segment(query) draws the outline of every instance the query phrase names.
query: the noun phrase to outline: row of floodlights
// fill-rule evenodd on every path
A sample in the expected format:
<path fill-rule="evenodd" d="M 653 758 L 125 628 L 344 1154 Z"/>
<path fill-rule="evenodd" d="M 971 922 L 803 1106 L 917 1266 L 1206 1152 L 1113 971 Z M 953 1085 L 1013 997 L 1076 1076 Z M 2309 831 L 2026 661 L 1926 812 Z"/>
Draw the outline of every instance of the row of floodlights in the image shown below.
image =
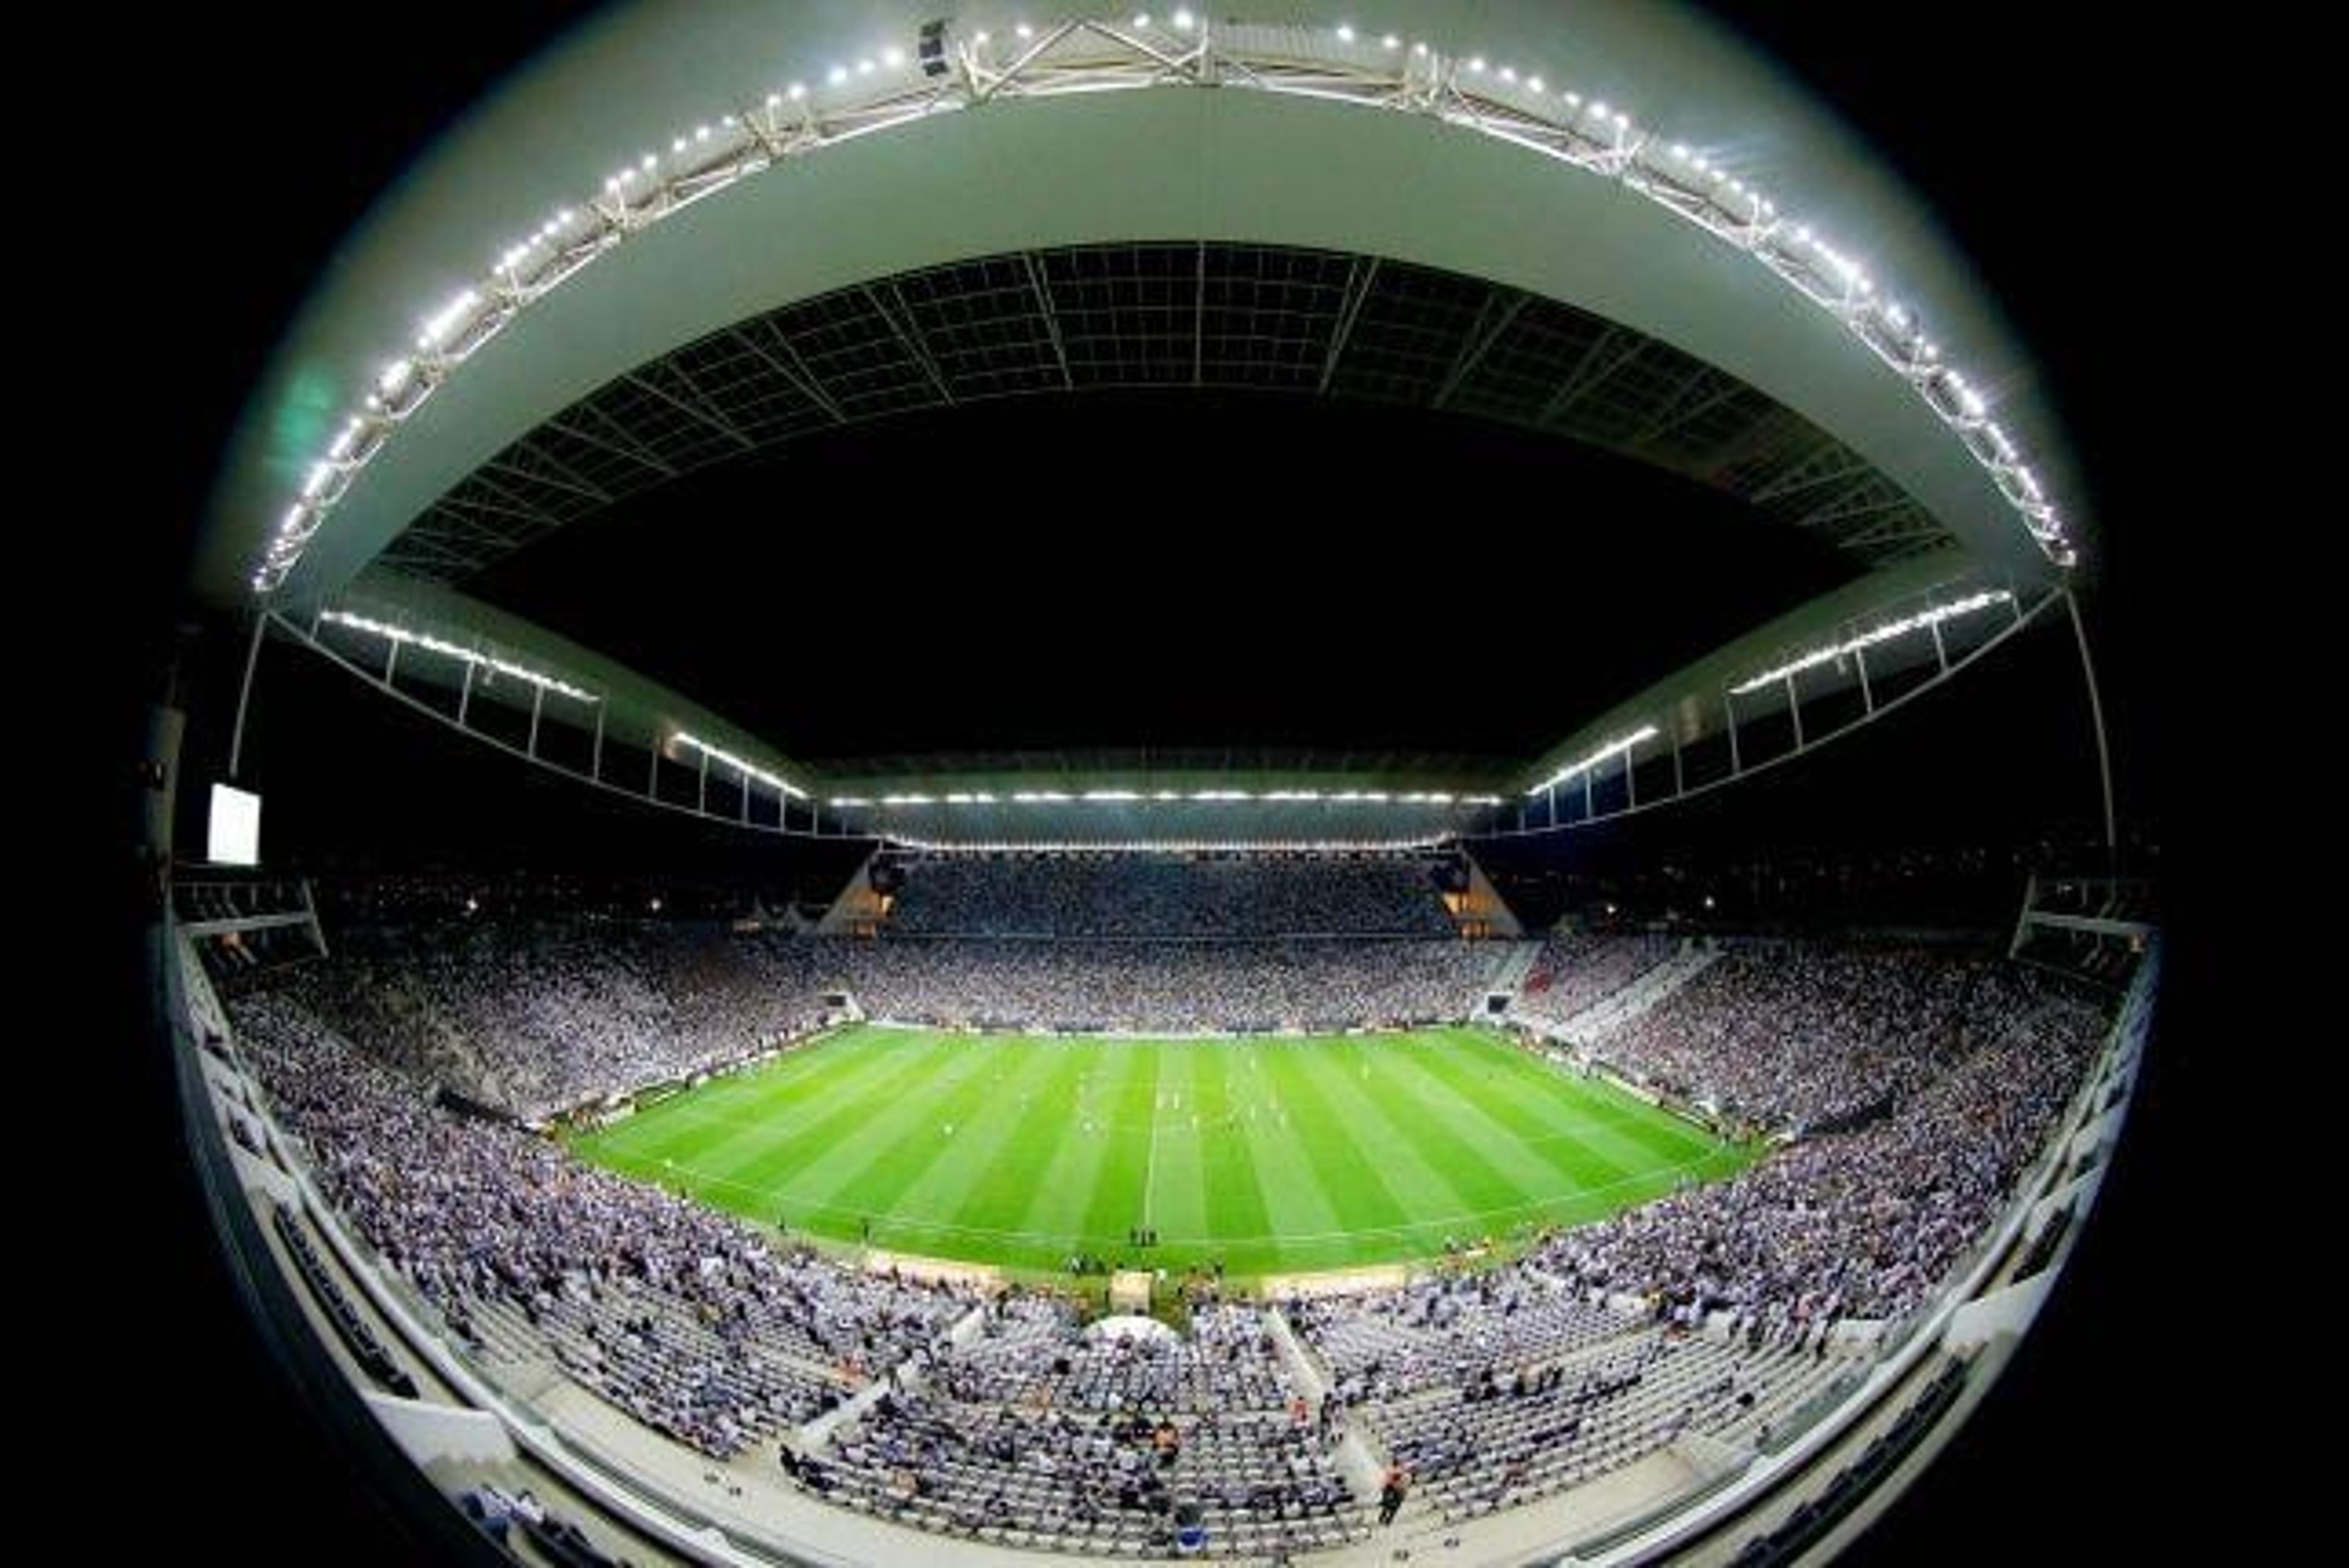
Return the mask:
<path fill-rule="evenodd" d="M 1539 795 L 1595 768 L 1609 758 L 1630 752 L 1636 746 L 1655 737 L 1660 732 L 1657 726 L 1651 723 L 1631 733 L 1609 741 L 1578 761 L 1562 768 L 1547 779 L 1525 792 L 1529 796 Z"/>
<path fill-rule="evenodd" d="M 684 732 L 678 732 L 674 738 L 677 746 L 699 753 L 708 759 L 730 767 L 745 778 L 763 784 L 785 795 L 795 798 L 807 798 L 806 791 L 728 751 Z"/>
<path fill-rule="evenodd" d="M 930 854 L 1061 854 L 1082 855 L 1116 854 L 1180 855 L 1190 854 L 1380 854 L 1409 853 L 1442 847 L 1452 840 L 1446 836 L 1385 840 L 1239 841 L 1019 841 L 962 842 L 930 840 L 890 833 L 887 839 L 894 847 Z"/>
<path fill-rule="evenodd" d="M 346 611 L 323 611 L 319 619 L 382 639 L 397 646 L 413 647 L 453 658 L 475 669 L 486 669 L 555 694 L 589 703 L 599 701 L 597 695 L 549 674 L 421 632 Z"/>
<path fill-rule="evenodd" d="M 1744 695 L 1792 678 L 1797 674 L 1903 636 L 2014 599 L 2011 589 L 1984 590 L 1877 625 L 1854 636 L 1817 649 L 1729 688 L 1733 695 Z M 1658 736 L 1660 729 L 1651 723 L 1605 742 L 1526 791 L 1527 797 L 1538 796 Z"/>
<path fill-rule="evenodd" d="M 1994 605 L 2013 602 L 2014 595 L 2008 589 L 1982 591 L 1880 624 L 1847 639 L 1814 650 L 1786 663 L 1764 671 L 1731 688 L 1733 694 L 1744 695 L 1912 632 L 1928 628 Z"/>
<path fill-rule="evenodd" d="M 1124 789 L 1099 789 L 1076 792 L 1040 790 L 999 794 L 990 792 L 895 793 L 876 796 L 838 796 L 826 803 L 836 809 L 945 805 L 1173 803 L 1203 804 L 1245 802 L 1353 804 L 1399 804 L 1449 806 L 1486 806 L 1501 805 L 1500 796 L 1434 791 L 1392 792 L 1379 790 L 1342 790 L 1287 789 L 1260 792 L 1239 789 L 1135 791 Z"/>
<path fill-rule="evenodd" d="M 658 155 L 647 151 L 604 181 L 605 205 L 560 208 L 528 238 L 503 248 L 492 269 L 492 294 L 469 286 L 422 320 L 414 354 L 387 365 L 365 397 L 365 408 L 341 426 L 325 458 L 310 466 L 251 580 L 256 591 L 272 589 L 291 569 L 357 470 L 379 450 L 393 425 L 429 395 L 438 379 L 485 341 L 536 288 L 550 286 L 535 264 L 569 254 L 585 240 L 623 234 L 631 205 L 665 189 Z M 1791 265 L 1830 281 L 1814 298 L 1843 314 L 1867 342 L 1895 363 L 1965 441 L 2048 553 L 2064 566 L 2075 559 L 2054 504 L 2004 430 L 1988 418 L 1988 401 L 1961 374 L 1939 362 L 1940 350 L 1899 305 L 1875 297 L 1875 284 L 1856 260 L 1814 235 L 1806 224 L 1780 225 L 1775 202 L 1683 143 L 1653 152 L 1654 166 L 1677 185 L 1724 196 L 1745 209 L 1739 220 L 1748 230 L 1767 230 L 1771 265 Z M 1562 88 L 1557 96 L 1579 124 L 1599 123 L 1618 147 L 1637 154 L 1651 147 L 1621 109 Z M 707 171 L 699 154 L 717 138 L 731 150 L 740 140 L 741 117 L 730 113 L 671 140 L 679 178 Z M 829 68 L 825 79 L 834 87 L 907 67 L 905 50 L 893 47 Z M 1550 92 L 1542 78 L 1472 55 L 1460 69 L 1541 97 Z M 771 115 L 808 98 L 807 84 L 796 80 L 766 99 Z M 1192 10 L 1178 7 L 1167 19 L 1175 33 L 1190 34 L 1201 25 Z M 1341 46 L 1371 47 L 1350 24 L 1339 24 L 1332 34 Z M 1375 41 L 1381 52 L 1401 53 L 1402 36 L 1386 32 Z M 1038 29 L 1023 20 L 1013 30 L 1022 44 L 1032 41 Z M 1420 39 L 1408 45 L 1413 57 L 1426 57 L 1431 46 Z M 1152 27 L 1152 13 L 1133 16 L 1136 32 Z M 983 30 L 972 37 L 978 47 L 991 41 Z"/>

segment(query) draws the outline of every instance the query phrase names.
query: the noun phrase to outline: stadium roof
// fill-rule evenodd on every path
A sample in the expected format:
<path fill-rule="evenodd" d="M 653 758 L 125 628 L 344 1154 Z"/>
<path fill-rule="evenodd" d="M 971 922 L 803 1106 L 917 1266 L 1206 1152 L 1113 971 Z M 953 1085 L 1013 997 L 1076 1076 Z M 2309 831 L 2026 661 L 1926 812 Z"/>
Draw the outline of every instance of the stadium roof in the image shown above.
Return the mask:
<path fill-rule="evenodd" d="M 2044 592 L 2080 527 L 2056 503 L 2078 487 L 2031 364 L 1915 197 L 1794 86 L 1702 18 L 1657 5 L 1412 5 L 1252 23 L 1110 15 L 1067 26 L 1005 5 L 960 10 L 924 58 L 925 5 L 800 5 L 622 6 L 579 30 L 445 139 L 347 248 L 288 335 L 225 467 L 199 587 L 232 603 L 257 581 L 281 613 L 422 600 L 420 576 L 455 587 L 642 490 L 844 423 L 985 398 L 1113 385 L 1276 388 L 1473 413 L 1625 452 L 1822 535 L 1875 576 L 1808 605 L 1756 604 L 1779 646 L 1817 642 L 1919 593 Z M 512 616 L 436 591 L 440 628 L 497 620 L 502 646 L 575 668 L 578 649 Z M 814 536 L 834 521 L 812 504 L 781 520 Z"/>

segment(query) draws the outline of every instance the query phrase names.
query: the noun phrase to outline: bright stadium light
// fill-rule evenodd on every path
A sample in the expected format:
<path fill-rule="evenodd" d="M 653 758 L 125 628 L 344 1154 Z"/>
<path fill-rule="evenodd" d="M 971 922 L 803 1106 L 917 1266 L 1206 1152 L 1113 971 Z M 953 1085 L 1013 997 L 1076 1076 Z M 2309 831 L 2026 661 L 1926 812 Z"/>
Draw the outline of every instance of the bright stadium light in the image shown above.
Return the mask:
<path fill-rule="evenodd" d="M 1747 694 L 1780 681 L 1793 675 L 1911 632 L 1939 624 L 2014 598 L 2010 589 L 1982 591 L 1878 626 L 1843 641 L 1816 650 L 1795 659 L 1756 675 L 1730 689 L 1735 694 Z"/>
<path fill-rule="evenodd" d="M 1081 797 L 1083 801 L 1092 803 L 1119 803 L 1138 801 L 1141 797 L 1137 792 L 1121 789 L 1096 789 L 1084 792 Z"/>
<path fill-rule="evenodd" d="M 834 796 L 826 803 L 836 809 L 864 808 L 869 807 L 874 804 L 869 797 L 854 796 Z"/>
<path fill-rule="evenodd" d="M 487 669 L 551 692 L 585 702 L 599 701 L 597 695 L 543 672 L 419 631 L 342 610 L 328 610 L 322 613 L 319 619 L 383 639 L 397 645 L 411 646 L 450 657 L 478 668 Z"/>
<path fill-rule="evenodd" d="M 1657 726 L 1651 723 L 1631 733 L 1606 742 L 1575 763 L 1560 770 L 1543 782 L 1526 791 L 1527 796 L 1538 795 L 1595 767 L 1611 756 L 1629 751 L 1661 732 Z"/>
<path fill-rule="evenodd" d="M 1055 791 L 1023 791 L 1015 793 L 1011 799 L 1017 804 L 1049 804 L 1064 803 L 1070 800 L 1070 795 L 1064 792 Z"/>
<path fill-rule="evenodd" d="M 479 303 L 479 294 L 468 287 L 422 325 L 420 346 L 429 348 L 439 346 Z"/>
<path fill-rule="evenodd" d="M 1449 833 L 1387 839 L 1340 840 L 1025 841 L 958 842 L 926 839 L 892 832 L 886 836 L 892 847 L 931 855 L 1083 855 L 1121 854 L 1167 855 L 1214 854 L 1389 854 L 1412 853 L 1444 847 L 1454 841 Z"/>
<path fill-rule="evenodd" d="M 1882 322 L 1906 337 L 1912 326 L 1909 308 L 1889 314 L 1850 310 L 1851 300 L 1877 297 L 1878 282 L 1801 223 L 1780 227 L 1775 206 L 1701 157 L 1694 168 L 1715 183 L 1713 203 L 1682 214 L 1722 234 L 1722 194 L 1757 203 L 1727 237 L 1822 307 L 1834 312 L 1872 350 L 1904 370 L 1909 365 L 1883 345 Z M 655 186 L 631 194 L 624 173 L 605 180 L 601 202 L 630 203 L 630 221 L 625 227 L 586 216 L 599 244 L 570 238 L 583 210 L 567 206 L 484 269 L 489 294 L 498 302 L 497 326 L 569 280 L 581 267 L 686 206 L 652 202 Z M 493 332 L 460 332 L 479 303 L 479 291 L 466 290 L 467 306 L 430 315 L 416 351 L 431 356 L 428 376 L 406 358 L 390 364 L 359 397 L 366 410 L 404 414 L 433 395 Z M 1987 411 L 1982 395 L 1959 384 L 1911 378 L 1911 383 L 1973 459 L 1986 467 L 2011 468 L 2016 457 L 2010 450 L 1994 458 L 1964 435 Z M 842 107 L 859 111 L 855 133 L 926 119 L 934 109 L 961 107 L 954 97 L 903 103 L 901 82 L 882 79 L 860 89 L 866 98 Z M 1059 60 L 1038 52 L 1019 61 L 1021 71 L 1078 78 L 1077 85 L 1109 89 L 1161 86 L 1162 76 L 1129 68 L 1134 61 Z M 2010 487 L 2000 474 L 2001 493 L 2050 559 L 2068 566 L 2076 554 L 2066 538 L 2059 507 L 2034 491 Z M 1586 113 L 1598 118 L 1597 136 L 1619 150 L 1648 140 L 1650 130 L 1634 126 L 1628 112 L 1567 90 L 1554 121 L 1562 129 L 1588 127 Z M 298 540 L 288 550 L 265 549 L 260 570 L 264 593 L 276 589 L 299 562 L 309 538 L 358 484 L 356 472 L 351 483 L 317 493 Z M 1369 36 L 1346 21 L 1307 37 L 1337 63 L 1360 65 L 1356 45 Z M 874 57 L 830 65 L 825 78 L 835 89 L 876 71 Z M 1551 156 L 1590 169 L 1589 130 L 1548 150 Z M 1267 90 L 1324 94 L 1329 87 L 1308 77 L 1293 87 L 1270 75 L 1257 82 Z M 678 157 L 714 138 L 714 124 L 704 122 L 671 143 Z M 1186 6 L 1172 13 L 1172 26 L 1184 34 L 1206 27 L 1205 15 Z M 529 258 L 542 245 L 560 254 L 564 265 L 533 278 Z M 764 158 L 747 167 L 710 170 L 717 182 L 728 182 L 781 161 Z M 792 158 L 847 139 L 826 130 L 784 154 Z M 1678 209 L 1670 182 L 1630 187 Z M 907 51 L 892 45 L 880 54 L 894 73 L 907 62 Z M 1481 53 L 1459 62 L 1466 74 L 1478 77 L 1492 68 Z M 1932 361 L 1939 350 L 1920 334 L 1910 353 Z M 1413 59 L 1441 58 L 1423 38 L 1411 44 Z M 1234 64 L 1246 68 L 1251 46 L 1242 42 L 1232 47 Z M 1402 48 L 1402 36 L 1385 32 L 1377 40 L 1388 53 Z M 369 463 L 395 431 L 388 431 L 358 458 Z M 1516 140 L 1514 132 L 1465 120 L 1471 129 Z M 1036 37 L 1036 27 L 1022 20 L 1013 29 L 1022 41 Z M 1283 42 L 1278 64 L 1286 68 L 1298 44 Z M 638 165 L 646 176 L 656 175 L 657 161 L 647 152 Z M 1498 75 L 1507 84 L 1518 80 L 1516 67 L 1504 66 Z M 787 94 L 794 101 L 805 97 L 805 86 L 794 81 Z M 1535 95 L 1546 93 L 1540 76 L 1525 78 Z M 1132 16 L 1137 30 L 1151 26 L 1149 12 Z M 729 112 L 717 123 L 734 130 L 740 118 Z M 1672 160 L 1685 165 L 1684 144 L 1673 145 Z M 1129 42 L 1128 53 L 1147 52 Z"/>
<path fill-rule="evenodd" d="M 705 742 L 688 732 L 679 732 L 674 737 L 677 744 L 699 752 L 710 759 L 730 766 L 748 778 L 756 780 L 792 797 L 805 798 L 806 792 L 777 775 L 756 766 L 729 752 Z"/>

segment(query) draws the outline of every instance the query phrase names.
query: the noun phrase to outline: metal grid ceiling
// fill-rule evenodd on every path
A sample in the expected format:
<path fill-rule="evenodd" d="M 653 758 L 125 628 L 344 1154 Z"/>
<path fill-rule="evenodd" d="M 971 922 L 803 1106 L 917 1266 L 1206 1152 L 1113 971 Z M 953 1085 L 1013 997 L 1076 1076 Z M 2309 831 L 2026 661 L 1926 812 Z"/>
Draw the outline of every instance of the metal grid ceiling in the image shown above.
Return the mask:
<path fill-rule="evenodd" d="M 1143 387 L 1269 389 L 1445 410 L 1543 430 L 1628 454 L 1733 494 L 1878 567 L 1951 543 L 1949 535 L 1903 492 L 1832 437 L 1737 379 L 1646 336 L 1526 292 L 1430 268 L 1339 253 L 1247 244 L 1181 242 L 1073 247 L 993 255 L 854 286 L 739 323 L 624 374 L 513 443 L 450 490 L 387 548 L 383 559 L 405 571 L 458 584 L 547 534 L 676 476 L 833 426 L 892 413 L 1026 393 Z"/>

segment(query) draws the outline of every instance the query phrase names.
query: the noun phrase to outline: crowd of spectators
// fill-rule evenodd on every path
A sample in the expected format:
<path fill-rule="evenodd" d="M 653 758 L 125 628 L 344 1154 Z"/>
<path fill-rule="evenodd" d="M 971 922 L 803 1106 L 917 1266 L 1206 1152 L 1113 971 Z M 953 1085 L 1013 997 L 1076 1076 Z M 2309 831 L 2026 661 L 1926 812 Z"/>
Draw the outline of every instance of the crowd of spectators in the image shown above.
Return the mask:
<path fill-rule="evenodd" d="M 845 976 L 866 1012 L 873 1016 L 948 1025 L 1185 1032 L 1342 1027 L 1457 1020 L 1470 1013 L 1500 955 L 1497 949 L 1453 940 L 1441 941 L 1289 940 L 1233 944 L 912 941 L 843 944 L 833 969 Z"/>
<path fill-rule="evenodd" d="M 476 920 L 365 929 L 339 937 L 328 960 L 290 971 L 281 982 L 321 1017 L 332 1019 L 383 1054 L 480 1103 L 531 1120 L 603 1096 L 709 1068 L 812 1028 L 822 1020 L 813 945 L 776 932 L 737 933 L 721 926 L 626 922 L 583 917 L 570 919 Z"/>
<path fill-rule="evenodd" d="M 719 1456 L 821 1411 L 826 1386 L 847 1392 L 936 1337 L 970 1304 L 949 1290 L 853 1276 L 807 1252 L 779 1253 L 745 1225 L 657 1188 L 583 1167 L 556 1143 L 499 1122 L 457 1114 L 437 1105 L 428 1084 L 372 1059 L 286 992 L 263 990 L 231 1002 L 238 1041 L 285 1125 L 305 1141 L 323 1196 L 462 1335 L 481 1343 L 489 1316 L 537 1333 L 553 1356 L 648 1425 Z"/>
<path fill-rule="evenodd" d="M 1497 961 L 1500 950 L 1457 941 L 1291 940 L 1227 944 L 875 940 L 732 930 L 725 926 L 578 919 L 374 928 L 338 939 L 329 958 L 288 971 L 274 982 L 391 1060 L 485 1106 L 533 1121 L 603 1097 L 707 1070 L 813 1030 L 828 1016 L 826 995 L 854 995 L 869 1016 L 944 1026 L 1194 1032 L 1416 1023 L 1466 1017 Z"/>
<path fill-rule="evenodd" d="M 1544 940 L 1511 1008 L 1516 1014 L 1538 1023 L 1564 1023 L 1624 990 L 1678 953 L 1682 939 L 1661 935 L 1612 936 L 1577 932 L 1554 934 Z"/>
<path fill-rule="evenodd" d="M 1448 857 L 1420 853 L 1342 856 L 1236 856 L 1053 853 L 1002 856 L 910 856 L 895 858 L 884 877 L 898 883 L 890 929 L 904 934 L 1075 939 L 1238 940 L 1308 935 L 1441 938 L 1456 932 L 1438 894 Z"/>
<path fill-rule="evenodd" d="M 1231 1303 L 1201 1305 L 1193 1314 L 1189 1335 L 1115 1333 L 1085 1337 L 1061 1303 L 1046 1303 L 1042 1334 L 1033 1311 L 1017 1324 L 1021 1332 L 984 1335 L 940 1360 L 930 1373 L 933 1387 L 963 1402 L 1023 1405 L 1095 1412 L 1142 1410 L 1199 1415 L 1223 1408 L 1257 1409 L 1284 1405 L 1289 1395 L 1261 1314 L 1253 1308 Z"/>
<path fill-rule="evenodd" d="M 1587 1043 L 1617 1069 L 1685 1100 L 1713 1106 L 1750 1125 L 1797 1132 L 1859 1118 L 1912 1093 L 2033 1008 L 2046 984 L 2034 971 L 2000 960 L 1960 956 L 1923 948 L 1837 949 L 1801 943 L 1768 942 L 1734 945 L 1661 1002 Z"/>
<path fill-rule="evenodd" d="M 1283 1370 L 1262 1308 L 1226 1303 L 1201 1305 L 1185 1336 L 1153 1324 L 1142 1331 L 1085 1329 L 1066 1305 L 1014 1293 L 989 1307 L 980 1330 L 964 1345 L 916 1356 L 904 1379 L 842 1431 L 828 1459 L 816 1458 L 823 1486 L 896 1519 L 970 1533 L 1038 1535 L 1063 1547 L 1108 1554 L 1171 1549 L 1185 1519 L 1220 1544 L 1239 1550 L 1283 1551 L 1336 1544 L 1360 1533 L 1362 1511 L 1338 1469 L 1336 1406 L 1308 1402 Z M 791 1465 L 804 1477 L 809 1459 Z"/>
<path fill-rule="evenodd" d="M 852 990 L 872 1013 L 942 1023 L 1222 1028 L 1464 1016 L 1482 991 L 1498 951 L 1456 941 L 1072 942 L 841 940 L 585 918 L 375 928 L 336 944 L 332 958 L 242 981 L 228 1003 L 237 1042 L 280 1126 L 298 1137 L 325 1200 L 467 1341 L 487 1353 L 520 1344 L 650 1427 L 713 1457 L 776 1440 L 798 1485 L 918 1524 L 1121 1552 L 1164 1548 L 1185 1517 L 1218 1538 L 1279 1552 L 1357 1539 L 1369 1516 L 1334 1457 L 1357 1413 L 1449 1501 L 1493 1503 L 1603 1470 L 1689 1427 L 1725 1431 L 1826 1355 L 1832 1324 L 1910 1314 L 1967 1258 L 2039 1152 L 2103 1033 L 2104 1007 L 2067 981 L 2010 964 L 1921 950 L 1738 944 L 1651 1010 L 1592 1045 L 1616 1066 L 1784 1134 L 1785 1144 L 1739 1176 L 1549 1237 L 1500 1269 L 1286 1308 L 1330 1383 L 1323 1400 L 1302 1397 L 1264 1308 L 1202 1303 L 1186 1335 L 1089 1336 L 1067 1303 L 861 1274 L 660 1189 L 581 1166 L 551 1139 L 441 1104 L 440 1088 L 525 1114 L 707 1064 L 812 1023 L 823 992 Z M 1527 996 L 1609 995 L 1670 953 L 1640 938 L 1552 943 Z M 874 1396 L 836 1432 L 802 1443 L 809 1423 L 865 1390 Z M 1670 1350 L 1709 1324 L 1718 1353 Z"/>
<path fill-rule="evenodd" d="M 2005 1016 L 1978 1015 L 1931 1054 L 1940 1067 L 1912 1066 L 1890 1112 L 1849 1130 L 1801 1139 L 1727 1182 L 1693 1188 L 1554 1239 L 1536 1255 L 1535 1265 L 1578 1287 L 1651 1297 L 1659 1311 L 1692 1322 L 1710 1313 L 1732 1312 L 1747 1329 L 1769 1336 L 1806 1334 L 1837 1318 L 1894 1319 L 1917 1307 L 1988 1228 L 2074 1092 L 2106 1026 L 2100 1008 L 2013 970 L 1973 993 L 2024 1004 Z"/>

